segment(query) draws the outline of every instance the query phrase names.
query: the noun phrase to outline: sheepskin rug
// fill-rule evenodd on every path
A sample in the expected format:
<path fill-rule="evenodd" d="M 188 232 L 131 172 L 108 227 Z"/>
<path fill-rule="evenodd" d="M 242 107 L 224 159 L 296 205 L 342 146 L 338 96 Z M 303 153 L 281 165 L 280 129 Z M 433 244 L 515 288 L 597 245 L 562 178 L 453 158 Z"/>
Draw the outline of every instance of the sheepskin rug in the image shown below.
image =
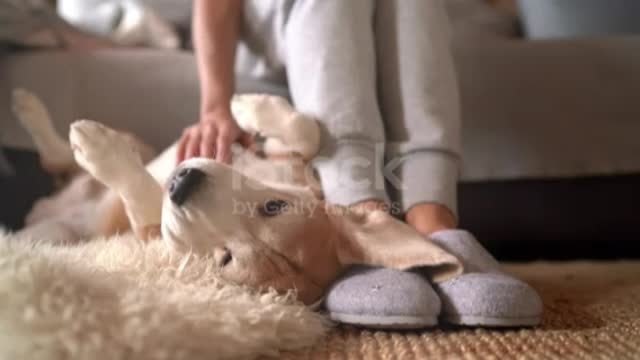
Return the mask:
<path fill-rule="evenodd" d="M 56 360 L 61 359 L 198 359 L 251 358 L 263 355 L 277 356 L 280 351 L 299 349 L 311 345 L 325 334 L 328 323 L 319 315 L 296 303 L 294 294 L 279 295 L 274 292 L 259 293 L 221 281 L 211 260 L 190 255 L 179 255 L 167 249 L 160 240 L 143 244 L 130 235 L 99 239 L 73 246 L 57 246 L 0 233 L 0 359 Z"/>

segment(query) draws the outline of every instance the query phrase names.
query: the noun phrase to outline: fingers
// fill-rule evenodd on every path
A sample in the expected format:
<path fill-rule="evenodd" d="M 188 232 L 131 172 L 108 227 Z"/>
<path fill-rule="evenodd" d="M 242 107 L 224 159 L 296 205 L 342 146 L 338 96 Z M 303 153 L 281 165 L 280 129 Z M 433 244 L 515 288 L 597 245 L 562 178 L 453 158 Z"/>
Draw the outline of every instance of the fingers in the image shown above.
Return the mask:
<path fill-rule="evenodd" d="M 177 145 L 176 158 L 177 164 L 193 157 L 204 157 L 213 158 L 215 153 L 217 140 L 216 137 L 217 133 L 215 128 L 210 126 L 202 127 L 198 125 L 185 129 Z"/>
<path fill-rule="evenodd" d="M 224 131 L 226 132 L 221 132 L 217 140 L 216 155 L 216 160 L 225 163 L 230 163 L 230 151 L 231 143 L 233 140 L 228 131 Z"/>
<path fill-rule="evenodd" d="M 185 156 L 187 144 L 189 143 L 189 132 L 186 128 L 178 142 L 177 146 L 176 155 L 176 163 L 179 163 L 185 160 Z"/>
<path fill-rule="evenodd" d="M 176 159 L 178 163 L 193 157 L 201 157 L 214 158 L 218 161 L 226 163 L 231 163 L 231 144 L 238 141 L 243 147 L 251 148 L 253 141 L 252 136 L 238 128 L 236 124 L 231 122 L 222 124 L 213 122 L 205 122 L 203 121 L 184 130 L 183 134 L 177 144 Z"/>
<path fill-rule="evenodd" d="M 211 127 L 206 127 L 203 131 L 202 141 L 200 143 L 200 156 L 208 158 L 214 158 L 216 147 L 216 132 L 215 128 Z"/>
<path fill-rule="evenodd" d="M 200 154 L 200 145 L 202 138 L 202 134 L 198 131 L 194 131 L 190 134 L 189 139 L 189 141 L 186 147 L 186 151 L 185 156 L 186 159 L 189 159 L 193 157 L 198 157 Z"/>

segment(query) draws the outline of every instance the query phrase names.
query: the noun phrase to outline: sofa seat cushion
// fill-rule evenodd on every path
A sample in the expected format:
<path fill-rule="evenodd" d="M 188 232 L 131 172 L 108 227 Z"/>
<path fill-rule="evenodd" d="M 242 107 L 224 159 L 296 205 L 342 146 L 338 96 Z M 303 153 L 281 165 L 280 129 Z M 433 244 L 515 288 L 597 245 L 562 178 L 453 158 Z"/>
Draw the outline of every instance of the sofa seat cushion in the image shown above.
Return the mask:
<path fill-rule="evenodd" d="M 508 39 L 479 43 L 470 41 L 455 43 L 455 53 L 461 87 L 463 120 L 463 180 L 471 181 L 604 175 L 640 172 L 640 102 L 636 101 L 640 90 L 640 37 L 570 41 L 542 41 L 536 42 Z M 184 52 L 168 52 L 136 49 L 126 50 L 121 49 L 84 53 L 54 52 L 32 52 L 16 53 L 0 58 L 0 128 L 2 145 L 31 149 L 31 141 L 10 112 L 10 89 L 22 86 L 40 95 L 51 111 L 58 130 L 65 135 L 71 122 L 79 118 L 88 118 L 137 133 L 156 148 L 166 147 L 177 139 L 184 127 L 196 121 L 199 107 L 196 65 L 192 54 Z M 238 92 L 263 92 L 287 94 L 282 87 L 242 78 L 237 81 Z"/>

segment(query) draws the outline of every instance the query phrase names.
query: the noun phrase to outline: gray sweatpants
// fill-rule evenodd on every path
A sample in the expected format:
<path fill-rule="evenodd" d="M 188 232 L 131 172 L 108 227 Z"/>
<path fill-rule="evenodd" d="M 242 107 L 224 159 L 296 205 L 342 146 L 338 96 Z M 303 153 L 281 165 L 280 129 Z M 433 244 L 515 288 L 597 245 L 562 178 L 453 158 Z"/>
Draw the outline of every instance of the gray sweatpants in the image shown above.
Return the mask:
<path fill-rule="evenodd" d="M 391 200 L 394 210 L 406 211 L 417 203 L 428 202 L 443 204 L 455 213 L 460 147 L 459 102 L 453 62 L 450 52 L 448 27 L 445 10 L 440 0 L 246 0 L 243 34 L 244 46 L 239 49 L 237 63 L 238 73 L 287 83 L 295 108 L 320 119 L 325 131 L 322 149 L 315 164 L 328 201 L 346 205 L 369 199 Z"/>

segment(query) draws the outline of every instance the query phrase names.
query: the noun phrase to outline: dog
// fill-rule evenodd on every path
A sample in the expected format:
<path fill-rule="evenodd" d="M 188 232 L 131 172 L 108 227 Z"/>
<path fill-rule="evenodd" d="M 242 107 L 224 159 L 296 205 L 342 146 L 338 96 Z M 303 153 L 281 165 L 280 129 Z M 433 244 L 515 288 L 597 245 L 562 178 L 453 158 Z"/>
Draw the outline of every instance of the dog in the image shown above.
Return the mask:
<path fill-rule="evenodd" d="M 283 98 L 266 95 L 235 95 L 231 105 L 233 116 L 244 131 L 263 138 L 261 154 L 234 146 L 232 166 L 204 158 L 189 159 L 177 165 L 175 144 L 156 157 L 151 149 L 134 135 L 117 131 L 95 121 L 82 120 L 72 123 L 68 143 L 55 133 L 47 109 L 36 96 L 23 90 L 16 90 L 13 95 L 14 113 L 34 139 L 43 167 L 53 174 L 71 173 L 67 181 L 54 196 L 38 201 L 27 218 L 27 227 L 20 233 L 33 238 L 45 236 L 50 241 L 65 243 L 132 230 L 141 241 L 162 240 L 171 251 L 189 252 L 197 256 L 210 256 L 216 263 L 222 278 L 254 288 L 272 288 L 284 292 L 296 290 L 300 301 L 308 305 L 319 303 L 332 283 L 347 267 L 356 264 L 386 267 L 404 270 L 419 267 L 436 282 L 450 278 L 463 271 L 459 260 L 435 245 L 408 225 L 382 210 L 357 210 L 324 202 L 309 163 L 318 152 L 321 142 L 319 124 L 312 118 L 298 112 Z"/>

